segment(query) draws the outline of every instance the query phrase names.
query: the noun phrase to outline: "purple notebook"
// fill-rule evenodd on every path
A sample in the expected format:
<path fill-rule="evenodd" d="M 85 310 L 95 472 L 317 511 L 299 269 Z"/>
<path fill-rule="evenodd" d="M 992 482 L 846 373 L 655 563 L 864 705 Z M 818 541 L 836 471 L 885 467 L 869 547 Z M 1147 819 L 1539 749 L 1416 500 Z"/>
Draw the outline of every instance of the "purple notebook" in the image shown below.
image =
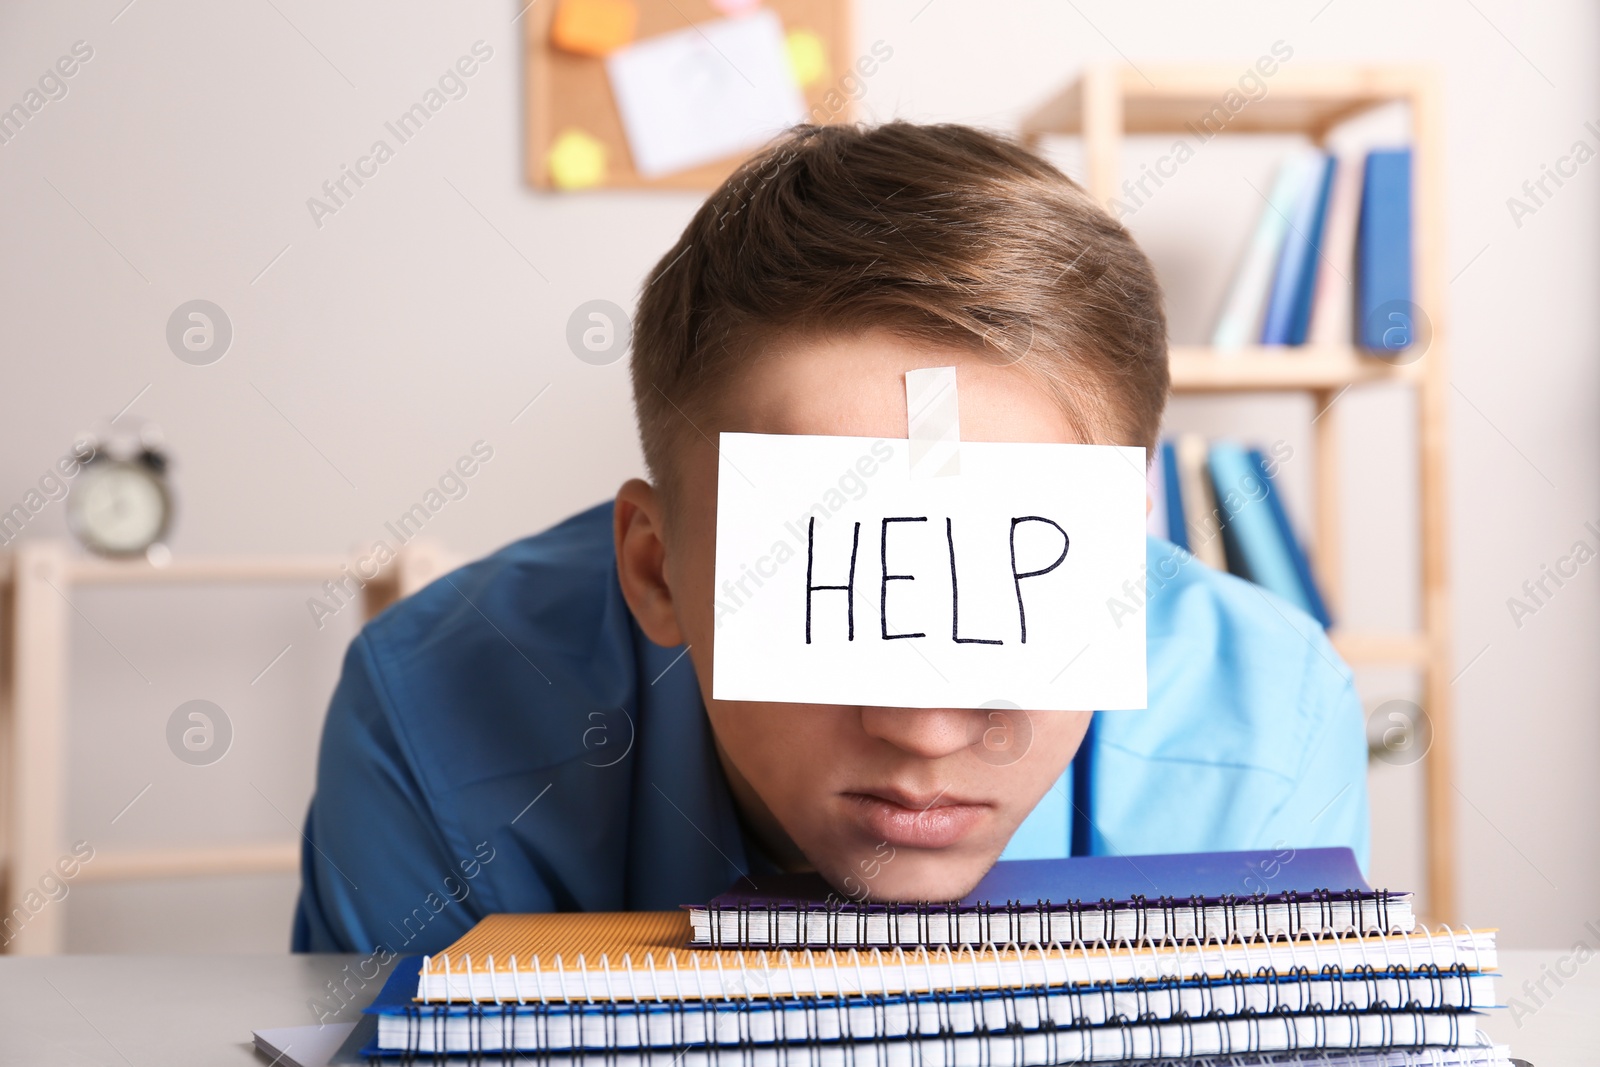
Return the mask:
<path fill-rule="evenodd" d="M 690 907 L 694 943 L 736 947 L 952 944 L 1069 940 L 1168 940 L 1292 936 L 1312 933 L 1393 932 L 1414 928 L 1410 894 L 1371 889 L 1348 847 L 1001 861 L 961 901 L 928 903 L 863 903 L 839 896 L 816 873 L 771 875 L 744 880 L 703 907 Z"/>

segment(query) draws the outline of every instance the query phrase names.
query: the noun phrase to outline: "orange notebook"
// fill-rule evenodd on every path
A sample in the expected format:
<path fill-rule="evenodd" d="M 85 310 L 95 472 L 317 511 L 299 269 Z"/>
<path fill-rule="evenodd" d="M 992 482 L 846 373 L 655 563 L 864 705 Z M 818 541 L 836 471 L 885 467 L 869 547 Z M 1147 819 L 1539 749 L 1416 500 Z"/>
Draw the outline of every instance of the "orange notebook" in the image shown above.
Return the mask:
<path fill-rule="evenodd" d="M 442 953 L 423 959 L 418 982 L 418 1000 L 501 1002 L 688 1000 L 902 993 L 1050 986 L 1160 978 L 1219 978 L 1264 967 L 1280 973 L 1303 967 L 1373 968 L 1464 965 L 1473 971 L 1497 966 L 1493 931 L 1419 929 L 1411 934 L 1310 938 L 1294 941 L 1187 944 L 1161 946 L 1118 944 L 892 949 L 760 950 L 689 948 L 689 914 L 682 912 L 503 914 L 485 918 Z"/>

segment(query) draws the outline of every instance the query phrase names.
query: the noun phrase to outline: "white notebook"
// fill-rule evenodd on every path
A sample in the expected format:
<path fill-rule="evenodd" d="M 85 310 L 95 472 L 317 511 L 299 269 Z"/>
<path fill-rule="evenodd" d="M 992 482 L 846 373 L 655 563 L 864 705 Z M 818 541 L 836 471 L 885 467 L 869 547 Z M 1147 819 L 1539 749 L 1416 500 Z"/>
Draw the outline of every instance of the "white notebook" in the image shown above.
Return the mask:
<path fill-rule="evenodd" d="M 416 996 L 423 1001 L 624 1001 L 734 997 L 880 994 L 1048 986 L 1155 979 L 1228 978 L 1238 973 L 1320 971 L 1325 967 L 1417 970 L 1429 967 L 1492 970 L 1497 966 L 1493 931 L 1418 931 L 1374 936 L 1329 936 L 1268 942 L 1196 943 L 1173 945 L 1071 945 L 895 949 L 805 950 L 727 950 L 687 948 L 688 920 L 681 912 L 494 915 L 481 921 L 444 952 L 422 960 Z"/>
<path fill-rule="evenodd" d="M 275 1067 L 328 1067 L 334 1055 L 356 1027 L 356 1023 L 330 1023 L 323 1025 L 260 1029 L 252 1032 L 253 1043 L 257 1051 L 268 1058 Z"/>

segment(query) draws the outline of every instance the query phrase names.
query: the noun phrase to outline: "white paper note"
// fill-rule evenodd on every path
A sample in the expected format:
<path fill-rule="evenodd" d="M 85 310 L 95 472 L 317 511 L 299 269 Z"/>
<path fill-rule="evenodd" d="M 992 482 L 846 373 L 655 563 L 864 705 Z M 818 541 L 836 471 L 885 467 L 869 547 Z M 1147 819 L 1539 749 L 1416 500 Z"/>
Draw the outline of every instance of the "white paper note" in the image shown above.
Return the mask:
<path fill-rule="evenodd" d="M 962 442 L 959 476 L 912 479 L 908 440 L 723 433 L 720 438 L 717 521 L 713 697 L 718 699 L 902 707 L 981 707 L 1002 699 L 1029 710 L 1108 710 L 1146 707 L 1145 619 L 1142 611 L 1129 613 L 1127 583 L 1142 583 L 1145 559 L 1145 450 L 1114 446 Z"/>
<path fill-rule="evenodd" d="M 605 62 L 636 170 L 645 177 L 662 176 L 759 147 L 774 135 L 805 118 L 805 102 L 789 68 L 781 21 L 771 10 L 764 10 L 745 16 L 710 21 L 643 40 L 609 55 Z"/>

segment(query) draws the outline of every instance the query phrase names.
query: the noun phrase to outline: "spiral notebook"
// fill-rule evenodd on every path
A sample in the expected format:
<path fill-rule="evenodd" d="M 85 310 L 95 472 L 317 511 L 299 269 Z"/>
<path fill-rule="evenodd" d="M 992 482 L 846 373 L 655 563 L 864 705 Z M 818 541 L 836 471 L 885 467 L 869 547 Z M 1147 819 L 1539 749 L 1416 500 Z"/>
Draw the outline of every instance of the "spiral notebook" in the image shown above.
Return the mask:
<path fill-rule="evenodd" d="M 616 1004 L 518 1005 L 384 1006 L 384 996 L 371 1012 L 389 1008 L 406 1014 L 377 1018 L 378 1028 L 365 1027 L 363 1055 L 372 1059 L 441 1063 L 521 1063 L 532 1052 L 541 1067 L 833 1067 L 1016 1067 L 1075 1062 L 1143 1062 L 1172 1065 L 1317 1064 L 1327 1067 L 1409 1067 L 1414 1064 L 1508 1066 L 1506 1049 L 1489 1045 L 1467 1011 L 1421 1011 L 1415 1003 L 1390 1010 L 1285 1011 L 1216 1016 L 1113 1015 L 1104 1024 L 1063 1026 L 1019 1025 L 1027 1016 L 990 1030 L 939 1030 L 938 1014 L 925 1016 L 919 1029 L 895 1036 L 868 1036 L 872 1031 L 804 1033 L 774 1040 L 745 1039 L 720 1043 L 698 1039 L 694 1028 L 675 1025 L 712 1012 L 740 1017 L 745 1011 L 721 1002 L 678 1014 L 654 1004 L 639 1005 L 640 1014 L 620 1013 Z M 646 1018 L 667 1038 L 644 1045 L 604 1039 L 628 1033 L 627 1022 Z M 567 1023 L 546 1013 L 564 1009 L 584 1021 L 578 1028 L 587 1034 L 581 1046 L 559 1043 Z M 829 1013 L 781 999 L 759 1009 L 766 1012 L 799 1011 L 821 1022 Z M 870 1001 L 856 1006 L 850 1017 L 859 1020 L 883 1009 Z"/>
<path fill-rule="evenodd" d="M 1376 1048 L 1359 1051 L 1333 1051 L 1314 1048 L 1291 1052 L 1233 1053 L 1140 1061 L 1142 1067 L 1527 1067 L 1524 1061 L 1511 1059 L 1507 1047 L 1494 1045 L 1480 1033 L 1473 1036 L 1472 1043 L 1454 1047 Z M 369 1064 L 397 1057 L 401 1063 L 432 1064 L 451 1067 L 527 1067 L 531 1062 L 537 1067 L 681 1067 L 687 1061 L 706 1067 L 745 1067 L 749 1063 L 740 1050 L 710 1049 L 688 1061 L 680 1051 L 631 1052 L 614 1050 L 601 1053 L 541 1054 L 535 1061 L 516 1052 L 478 1052 L 464 1055 L 424 1056 L 378 1052 L 369 1045 L 348 1051 L 342 1048 L 328 1063 L 328 1067 Z M 855 1046 L 839 1046 L 827 1057 L 819 1057 L 807 1047 L 775 1046 L 761 1058 L 772 1067 L 819 1067 L 830 1062 L 849 1067 L 871 1067 L 906 1062 L 906 1067 L 919 1065 L 883 1056 L 878 1046 L 865 1046 L 858 1061 L 854 1058 Z M 955 1062 L 943 1056 L 923 1059 L 922 1067 Z M 1026 1067 L 1010 1056 L 986 1062 Z"/>
<path fill-rule="evenodd" d="M 1224 940 L 1300 936 L 1304 934 L 1403 933 L 1415 928 L 1411 894 L 1372 889 L 1363 878 L 1353 853 L 1348 847 L 1139 856 L 1098 856 L 998 862 L 965 899 L 943 904 L 880 904 L 843 900 L 815 873 L 748 877 L 704 907 L 688 907 L 695 944 L 729 947 L 847 947 L 1074 942 Z"/>
<path fill-rule="evenodd" d="M 1033 989 L 983 990 L 957 996 L 939 991 L 868 997 L 754 998 L 646 1001 L 621 1011 L 617 1003 L 510 1001 L 494 1004 L 418 1004 L 413 998 L 422 959 L 416 956 L 399 962 L 367 1013 L 378 1016 L 377 1048 L 414 1054 L 515 1051 L 552 1052 L 680 1048 L 686 1045 L 733 1047 L 777 1044 L 987 1035 L 1119 1025 L 1129 1019 L 1164 1023 L 1192 1018 L 1397 1011 L 1460 1012 L 1494 1005 L 1494 976 L 1460 969 L 1338 974 L 1307 973 L 1242 975 L 1231 981 L 1156 981 Z"/>
<path fill-rule="evenodd" d="M 416 994 L 421 1001 L 617 1001 L 706 999 L 716 997 L 877 995 L 1167 979 L 1224 980 L 1240 974 L 1324 969 L 1454 968 L 1482 971 L 1496 968 L 1495 933 L 1465 929 L 1373 935 L 1308 935 L 1298 940 L 1150 944 L 1122 943 L 984 946 L 798 950 L 715 949 L 687 947 L 689 918 L 681 912 L 506 914 L 486 917 L 441 954 L 423 959 Z"/>
<path fill-rule="evenodd" d="M 1072 1030 L 1053 1029 L 975 1036 L 933 1036 L 896 1040 L 738 1046 L 734 1049 L 686 1045 L 675 1056 L 679 1065 L 739 1064 L 743 1067 L 804 1063 L 811 1067 L 1027 1067 L 1032 1065 L 1184 1058 L 1232 1053 L 1383 1048 L 1457 1045 L 1474 1040 L 1475 1029 L 1469 1018 L 1456 1014 L 1399 1012 L 1261 1016 L 1169 1022 L 1126 1021 L 1112 1026 Z M 607 1050 L 606 1062 L 614 1062 L 620 1050 Z M 570 1054 L 576 1064 L 594 1053 Z M 552 1062 L 541 1055 L 540 1064 Z"/>
<path fill-rule="evenodd" d="M 895 1067 L 938 1067 L 959 1062 L 950 1056 L 909 1050 L 899 1059 L 886 1054 L 882 1044 L 834 1046 L 828 1054 L 819 1056 L 812 1047 L 775 1045 L 757 1060 L 747 1057 L 742 1050 L 699 1050 L 692 1058 L 677 1050 L 634 1052 L 615 1050 L 595 1053 L 541 1054 L 535 1061 L 515 1052 L 477 1052 L 465 1055 L 427 1056 L 380 1052 L 371 1045 L 344 1046 L 328 1063 L 329 1067 L 352 1067 L 396 1058 L 403 1063 L 430 1064 L 452 1067 L 525 1067 L 532 1062 L 538 1067 L 680 1067 L 689 1062 L 701 1067 L 748 1067 L 756 1063 L 778 1067 L 822 1067 L 833 1063 L 846 1067 Z M 1290 1052 L 1234 1052 L 1215 1055 L 1142 1060 L 1142 1067 L 1526 1067 L 1523 1061 L 1511 1059 L 1507 1047 L 1494 1045 L 1480 1033 L 1457 1047 L 1377 1048 L 1360 1051 L 1342 1051 L 1313 1048 Z M 1035 1061 L 1018 1061 L 1014 1053 L 990 1059 L 975 1067 L 1025 1067 Z"/>

